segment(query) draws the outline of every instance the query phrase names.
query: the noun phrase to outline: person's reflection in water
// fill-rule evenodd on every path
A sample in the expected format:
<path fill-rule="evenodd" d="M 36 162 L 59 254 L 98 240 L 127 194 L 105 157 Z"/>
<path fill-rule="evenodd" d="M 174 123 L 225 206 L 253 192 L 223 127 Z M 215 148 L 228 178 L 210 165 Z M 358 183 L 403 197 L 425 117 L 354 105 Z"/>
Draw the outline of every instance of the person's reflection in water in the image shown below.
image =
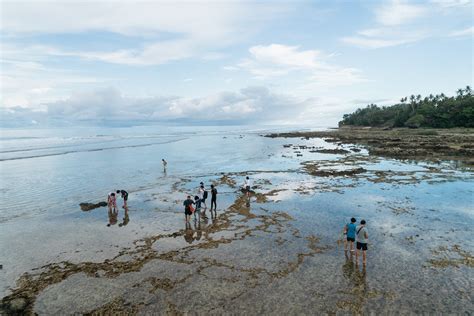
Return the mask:
<path fill-rule="evenodd" d="M 192 228 L 190 223 L 188 222 L 186 222 L 186 225 L 184 237 L 185 241 L 190 244 L 194 241 L 193 236 L 194 232 Z"/>
<path fill-rule="evenodd" d="M 199 222 L 195 223 L 195 234 L 193 236 L 194 238 L 193 239 L 197 241 L 199 241 L 202 237 L 202 233 L 201 224 L 202 223 Z"/>
<path fill-rule="evenodd" d="M 346 260 L 342 268 L 343 272 L 343 276 L 347 279 L 351 279 L 353 274 L 354 274 L 355 269 L 355 265 L 353 261 L 353 256 L 352 252 L 345 251 L 345 256 Z"/>
<path fill-rule="evenodd" d="M 112 211 L 112 208 L 109 208 L 108 215 L 109 223 L 107 225 L 109 228 L 111 225 L 115 225 L 117 222 L 118 215 L 118 211 L 114 209 Z"/>
<path fill-rule="evenodd" d="M 218 219 L 217 213 L 216 212 L 214 216 L 213 217 L 211 212 L 211 214 L 211 216 L 212 224 L 213 224 L 217 223 Z"/>
<path fill-rule="evenodd" d="M 366 297 L 368 292 L 368 286 L 366 280 L 366 268 L 364 265 L 361 270 L 356 266 L 357 268 L 355 273 L 356 279 L 356 281 L 360 295 L 364 297 L 363 301 Z"/>
<path fill-rule="evenodd" d="M 124 218 L 123 217 L 123 222 L 119 224 L 119 227 L 122 227 L 127 225 L 128 224 L 130 220 L 129 221 L 128 207 L 126 206 L 124 207 L 125 211 Z"/>
<path fill-rule="evenodd" d="M 345 279 L 349 281 L 347 286 L 347 290 L 343 292 L 354 297 L 351 299 L 352 311 L 355 314 L 364 314 L 364 309 L 365 303 L 369 295 L 369 290 L 366 279 L 366 268 L 364 265 L 361 271 L 358 266 L 353 260 L 353 254 L 350 252 L 345 252 L 346 256 L 346 260 L 342 267 L 342 273 Z"/>

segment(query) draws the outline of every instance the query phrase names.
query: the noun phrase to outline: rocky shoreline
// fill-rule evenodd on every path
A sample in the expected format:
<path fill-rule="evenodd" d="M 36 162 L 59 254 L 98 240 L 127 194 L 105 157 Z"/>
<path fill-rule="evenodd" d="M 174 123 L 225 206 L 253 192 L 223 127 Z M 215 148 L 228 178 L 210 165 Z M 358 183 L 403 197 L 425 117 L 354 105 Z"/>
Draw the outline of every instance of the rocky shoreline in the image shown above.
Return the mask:
<path fill-rule="evenodd" d="M 326 141 L 341 144 L 355 144 L 367 146 L 370 155 L 401 159 L 412 159 L 416 160 L 420 159 L 433 161 L 442 160 L 457 160 L 469 165 L 474 165 L 474 130 L 462 128 L 450 129 L 410 129 L 402 128 L 396 129 L 364 128 L 343 128 L 325 131 L 274 133 L 264 136 L 274 138 L 278 137 L 289 138 L 324 138 Z"/>

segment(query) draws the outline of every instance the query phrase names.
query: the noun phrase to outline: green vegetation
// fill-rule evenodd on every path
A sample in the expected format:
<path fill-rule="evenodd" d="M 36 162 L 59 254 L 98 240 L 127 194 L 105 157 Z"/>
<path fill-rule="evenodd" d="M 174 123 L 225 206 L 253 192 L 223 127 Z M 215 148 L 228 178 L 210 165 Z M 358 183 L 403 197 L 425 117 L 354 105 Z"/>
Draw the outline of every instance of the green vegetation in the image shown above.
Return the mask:
<path fill-rule="evenodd" d="M 339 122 L 339 126 L 345 126 L 349 125 L 358 126 L 387 127 L 407 127 L 414 128 L 423 127 L 442 128 L 465 127 L 474 127 L 474 96 L 471 88 L 468 86 L 464 89 L 458 89 L 456 97 L 448 97 L 442 94 L 434 96 L 431 94 L 424 98 L 420 95 L 401 98 L 400 103 L 390 106 L 384 106 L 380 107 L 374 104 L 367 105 L 365 108 L 360 108 L 350 114 L 345 114 L 342 121 Z"/>

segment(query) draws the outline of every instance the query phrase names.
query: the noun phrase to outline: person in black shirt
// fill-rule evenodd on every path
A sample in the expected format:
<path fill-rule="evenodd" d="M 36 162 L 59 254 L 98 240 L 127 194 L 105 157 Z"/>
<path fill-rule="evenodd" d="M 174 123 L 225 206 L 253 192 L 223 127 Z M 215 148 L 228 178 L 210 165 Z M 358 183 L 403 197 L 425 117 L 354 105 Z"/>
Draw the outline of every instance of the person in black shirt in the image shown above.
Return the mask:
<path fill-rule="evenodd" d="M 126 208 L 127 206 L 128 196 L 128 192 L 124 190 L 117 190 L 116 192 L 117 194 L 121 194 L 122 199 L 123 197 L 124 203 L 123 208 Z"/>
<path fill-rule="evenodd" d="M 210 211 L 211 209 L 211 214 L 212 216 L 212 211 L 214 207 L 214 212 L 218 211 L 217 210 L 216 200 L 217 198 L 217 190 L 214 185 L 211 185 L 211 206 Z"/>

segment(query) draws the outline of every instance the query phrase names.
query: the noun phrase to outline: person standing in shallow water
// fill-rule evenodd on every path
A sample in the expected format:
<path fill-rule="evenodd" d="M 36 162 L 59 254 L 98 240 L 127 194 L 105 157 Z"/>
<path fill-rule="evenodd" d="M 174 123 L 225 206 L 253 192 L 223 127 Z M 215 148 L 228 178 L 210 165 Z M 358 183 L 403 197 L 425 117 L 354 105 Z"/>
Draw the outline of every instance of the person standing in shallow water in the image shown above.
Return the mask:
<path fill-rule="evenodd" d="M 107 205 L 108 203 L 109 210 L 117 211 L 116 210 L 117 206 L 116 205 L 116 197 L 114 192 L 112 192 L 108 194 Z"/>
<path fill-rule="evenodd" d="M 350 251 L 353 252 L 353 243 L 355 242 L 356 232 L 356 220 L 355 218 L 351 218 L 351 222 L 345 225 L 344 230 L 344 235 L 346 235 L 346 239 L 344 241 L 344 250 L 347 251 L 348 249 L 348 243 L 349 245 Z"/>
<path fill-rule="evenodd" d="M 205 189 L 204 184 L 205 183 L 201 182 L 200 181 L 199 194 L 201 201 L 204 205 L 204 210 L 203 214 L 205 218 L 205 211 L 207 208 L 206 202 L 205 202 L 208 196 L 208 191 Z"/>
<path fill-rule="evenodd" d="M 251 183 L 251 181 L 249 177 L 247 175 L 244 183 L 244 188 L 246 192 L 247 197 L 250 197 Z"/>
<path fill-rule="evenodd" d="M 211 216 L 212 218 L 212 214 L 213 208 L 217 217 L 217 206 L 216 202 L 217 198 L 217 190 L 213 184 L 211 184 L 211 206 L 210 210 L 211 212 Z"/>
<path fill-rule="evenodd" d="M 190 221 L 192 213 L 193 213 L 192 204 L 194 204 L 194 201 L 190 198 L 192 197 L 188 195 L 186 200 L 183 203 L 183 204 L 185 208 L 185 221 L 188 222 Z"/>
<path fill-rule="evenodd" d="M 358 264 L 359 252 L 362 251 L 363 263 L 364 267 L 366 264 L 366 252 L 368 248 L 367 246 L 368 244 L 368 238 L 369 238 L 367 229 L 365 225 L 366 225 L 366 221 L 365 220 L 361 220 L 360 224 L 357 228 L 356 234 L 357 238 L 356 249 L 357 247 L 356 254 L 356 264 Z"/>
<path fill-rule="evenodd" d="M 198 197 L 200 196 L 195 196 L 194 202 L 196 207 L 195 206 L 194 216 L 194 220 L 200 221 L 201 219 L 201 202 L 202 200 Z"/>
<path fill-rule="evenodd" d="M 120 194 L 123 199 L 124 203 L 122 207 L 125 208 L 127 207 L 128 196 L 128 192 L 124 190 L 118 190 L 116 191 L 117 195 Z"/>

